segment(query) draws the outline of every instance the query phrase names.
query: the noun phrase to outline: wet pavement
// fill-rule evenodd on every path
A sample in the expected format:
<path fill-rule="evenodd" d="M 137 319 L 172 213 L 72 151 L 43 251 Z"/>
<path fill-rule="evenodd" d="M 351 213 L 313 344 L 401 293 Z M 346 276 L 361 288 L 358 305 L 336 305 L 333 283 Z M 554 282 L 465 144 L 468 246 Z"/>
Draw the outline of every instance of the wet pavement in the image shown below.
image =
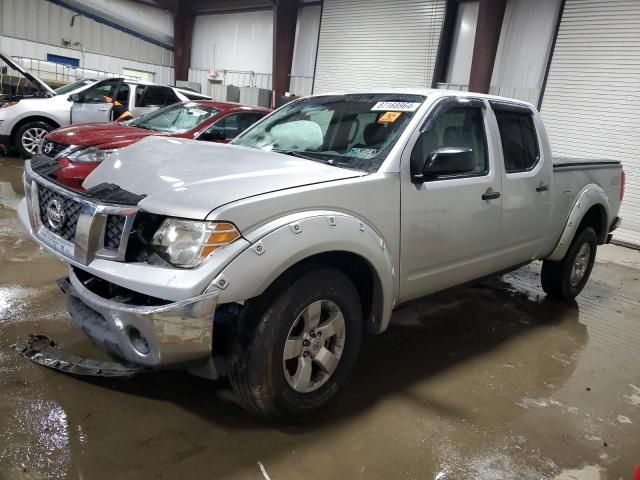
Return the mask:
<path fill-rule="evenodd" d="M 22 192 L 22 161 L 0 157 L 0 480 L 59 478 L 86 479 L 301 479 L 559 479 L 564 480 L 629 479 L 640 458 L 640 252 L 613 246 L 602 247 L 590 282 L 574 306 L 546 300 L 539 286 L 539 264 L 534 264 L 509 275 L 419 302 L 396 312 L 388 333 L 366 338 L 356 371 L 346 389 L 315 422 L 301 427 L 274 426 L 250 416 L 237 405 L 227 381 L 212 382 L 177 372 L 148 373 L 131 379 L 88 379 L 68 376 L 31 363 L 9 348 L 19 337 L 35 332 L 48 334 L 74 353 L 95 355 L 99 350 L 68 324 L 62 298 L 53 281 L 65 274 L 63 265 L 23 236 L 13 210 Z"/>

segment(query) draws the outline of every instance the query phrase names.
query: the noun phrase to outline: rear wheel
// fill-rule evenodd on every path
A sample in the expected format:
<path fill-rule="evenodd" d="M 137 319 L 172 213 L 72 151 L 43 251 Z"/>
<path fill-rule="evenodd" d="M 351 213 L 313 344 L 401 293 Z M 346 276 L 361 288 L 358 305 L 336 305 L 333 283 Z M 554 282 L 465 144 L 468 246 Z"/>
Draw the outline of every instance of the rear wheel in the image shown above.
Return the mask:
<path fill-rule="evenodd" d="M 21 156 L 28 158 L 37 153 L 38 147 L 48 132 L 52 131 L 55 127 L 51 124 L 43 121 L 34 120 L 26 123 L 20 127 L 16 133 L 15 142 L 15 146 Z"/>
<path fill-rule="evenodd" d="M 577 234 L 563 259 L 559 261 L 544 260 L 543 264 L 541 278 L 543 290 L 551 297 L 568 301 L 572 300 L 581 292 L 588 280 L 595 261 L 597 245 L 597 236 L 593 228 L 587 227 Z"/>
<path fill-rule="evenodd" d="M 247 306 L 238 319 L 238 330 L 232 343 L 230 378 L 234 390 L 247 410 L 267 418 L 284 421 L 296 421 L 310 416 L 328 403 L 344 384 L 356 361 L 362 338 L 362 314 L 359 296 L 351 281 L 338 270 L 322 268 L 283 279 L 273 288 Z"/>

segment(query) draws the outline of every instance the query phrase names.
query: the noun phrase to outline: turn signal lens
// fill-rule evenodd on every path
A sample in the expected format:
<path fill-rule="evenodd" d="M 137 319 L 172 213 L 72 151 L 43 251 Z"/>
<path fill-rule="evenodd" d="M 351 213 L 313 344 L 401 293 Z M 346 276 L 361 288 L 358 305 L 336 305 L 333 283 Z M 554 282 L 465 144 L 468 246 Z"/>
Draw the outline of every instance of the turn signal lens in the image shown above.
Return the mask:
<path fill-rule="evenodd" d="M 229 223 L 216 223 L 213 233 L 212 231 L 202 247 L 200 255 L 204 259 L 218 248 L 225 246 L 240 237 L 240 235 L 235 226 Z"/>

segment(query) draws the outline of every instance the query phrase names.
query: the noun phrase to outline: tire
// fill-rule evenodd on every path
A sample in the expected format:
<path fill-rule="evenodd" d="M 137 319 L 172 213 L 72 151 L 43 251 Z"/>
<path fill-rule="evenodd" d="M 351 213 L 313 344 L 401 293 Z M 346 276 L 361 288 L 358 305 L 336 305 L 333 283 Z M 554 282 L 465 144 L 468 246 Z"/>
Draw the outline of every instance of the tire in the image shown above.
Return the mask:
<path fill-rule="evenodd" d="M 35 120 L 34 121 L 30 121 L 20 126 L 15 135 L 15 139 L 14 143 L 16 149 L 21 156 L 25 158 L 29 158 L 36 153 L 39 143 L 47 133 L 55 129 L 55 126 L 47 122 Z"/>
<path fill-rule="evenodd" d="M 316 269 L 286 275 L 260 297 L 246 304 L 238 319 L 236 331 L 230 347 L 230 382 L 242 405 L 250 412 L 272 420 L 295 423 L 308 418 L 326 405 L 337 393 L 345 383 L 356 362 L 362 339 L 363 324 L 360 298 L 352 282 L 338 270 L 321 266 Z M 314 320 L 319 318 L 319 327 L 313 328 Z"/>
<path fill-rule="evenodd" d="M 593 228 L 587 226 L 576 235 L 563 259 L 559 261 L 544 260 L 541 275 L 542 288 L 550 297 L 566 301 L 571 301 L 581 292 L 588 280 L 595 261 L 597 245 L 597 236 Z"/>

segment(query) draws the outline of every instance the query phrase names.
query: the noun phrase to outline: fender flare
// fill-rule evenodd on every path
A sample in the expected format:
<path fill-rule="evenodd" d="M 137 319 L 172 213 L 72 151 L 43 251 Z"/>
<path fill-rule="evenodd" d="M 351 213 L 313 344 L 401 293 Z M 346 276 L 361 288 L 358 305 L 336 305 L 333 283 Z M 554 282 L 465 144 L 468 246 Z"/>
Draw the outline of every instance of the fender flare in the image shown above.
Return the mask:
<path fill-rule="evenodd" d="M 372 314 L 365 325 L 365 330 L 378 334 L 387 328 L 397 296 L 396 272 L 387 244 L 379 233 L 364 221 L 351 214 L 332 211 L 314 211 L 289 215 L 266 224 L 245 235 L 252 244 L 229 263 L 214 279 L 207 289 L 220 291 L 219 303 L 239 303 L 262 294 L 275 280 L 287 270 L 302 261 L 315 255 L 334 252 L 345 252 L 357 255 L 367 262 L 374 274 L 374 289 Z"/>
<path fill-rule="evenodd" d="M 564 257 L 573 239 L 582 220 L 591 207 L 598 205 L 602 206 L 605 210 L 605 225 L 608 226 L 608 220 L 610 217 L 610 206 L 606 192 L 599 186 L 595 184 L 590 184 L 585 186 L 578 196 L 571 209 L 564 228 L 559 240 L 554 249 L 547 259 L 554 261 L 559 261 Z M 598 238 L 599 243 L 603 242 L 607 232 L 605 227 L 604 238 Z"/>

